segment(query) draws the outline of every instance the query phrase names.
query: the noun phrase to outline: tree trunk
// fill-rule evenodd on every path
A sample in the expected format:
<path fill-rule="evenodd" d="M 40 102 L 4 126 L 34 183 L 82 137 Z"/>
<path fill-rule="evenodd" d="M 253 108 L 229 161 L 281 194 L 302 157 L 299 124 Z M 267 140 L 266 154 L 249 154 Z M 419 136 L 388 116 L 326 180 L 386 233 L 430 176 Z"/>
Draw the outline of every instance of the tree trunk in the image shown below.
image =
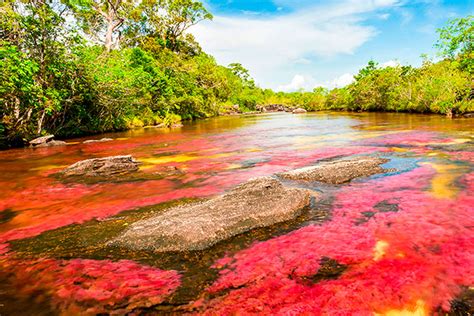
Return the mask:
<path fill-rule="evenodd" d="M 114 24 L 115 24 L 112 18 L 111 18 L 107 20 L 107 29 L 105 41 L 105 47 L 107 52 L 110 52 L 112 46 L 113 34 L 114 28 Z"/>
<path fill-rule="evenodd" d="M 46 113 L 44 109 L 42 112 L 42 113 L 38 119 L 37 130 L 37 135 L 40 135 L 42 130 L 43 121 Z"/>

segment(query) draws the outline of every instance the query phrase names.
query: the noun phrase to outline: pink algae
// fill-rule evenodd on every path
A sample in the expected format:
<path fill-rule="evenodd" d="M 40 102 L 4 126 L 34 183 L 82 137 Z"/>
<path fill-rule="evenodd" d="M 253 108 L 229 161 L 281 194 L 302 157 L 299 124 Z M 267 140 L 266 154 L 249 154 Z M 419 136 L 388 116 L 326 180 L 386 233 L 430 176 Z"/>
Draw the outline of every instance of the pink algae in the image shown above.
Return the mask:
<path fill-rule="evenodd" d="M 429 193 L 429 182 L 436 172 L 427 165 L 404 174 L 353 184 L 342 189 L 336 198 L 332 221 L 320 226 L 310 225 L 289 234 L 259 243 L 217 262 L 214 268 L 222 268 L 219 279 L 207 290 L 219 296 L 204 303 L 206 314 L 305 314 L 366 315 L 394 310 L 414 310 L 421 301 L 425 313 L 434 312 L 438 309 L 450 310 L 450 302 L 460 291 L 460 286 L 472 286 L 474 282 L 474 218 L 472 214 L 474 178 L 472 173 L 465 176 L 462 181 L 467 188 L 454 199 L 439 199 Z M 313 284 L 307 281 L 313 275 L 317 274 L 322 257 L 329 257 L 349 267 L 338 279 L 321 281 Z M 382 202 L 398 204 L 398 212 L 378 211 L 376 205 Z M 359 221 L 365 212 L 373 217 L 364 222 Z"/>
<path fill-rule="evenodd" d="M 3 273 L 12 273 L 11 281 L 16 290 L 16 296 L 27 296 L 42 294 L 42 298 L 50 303 L 52 308 L 59 311 L 63 314 L 95 315 L 101 313 L 124 314 L 138 308 L 145 308 L 161 303 L 180 286 L 180 275 L 175 271 L 166 271 L 125 260 L 114 262 L 107 260 L 74 259 L 69 261 L 65 260 L 42 259 L 30 260 L 13 260 L 5 261 L 0 260 L 0 265 Z"/>
<path fill-rule="evenodd" d="M 424 146 L 432 144 L 443 143 L 450 143 L 453 139 L 441 136 L 441 134 L 435 132 L 417 131 L 408 131 L 406 132 L 399 132 L 394 134 L 390 134 L 384 135 L 380 137 L 371 138 L 367 140 L 361 141 L 362 144 L 371 144 L 375 143 L 378 145 L 408 146 Z"/>
<path fill-rule="evenodd" d="M 36 236 L 46 231 L 75 223 L 83 223 L 92 219 L 103 219 L 123 211 L 187 197 L 204 197 L 214 195 L 256 176 L 267 175 L 313 164 L 319 160 L 340 156 L 400 152 L 425 158 L 432 153 L 431 144 L 449 144 L 452 140 L 439 133 L 419 131 L 403 132 L 368 138 L 369 133 L 350 132 L 355 138 L 342 135 L 325 141 L 317 132 L 305 138 L 316 127 L 310 125 L 283 132 L 280 127 L 252 128 L 216 134 L 163 133 L 158 138 L 140 135 L 124 140 L 64 147 L 0 152 L 2 171 L 0 177 L 0 210 L 11 209 L 17 212 L 16 216 L 0 226 L 0 268 L 12 276 L 10 280 L 18 289 L 18 293 L 26 296 L 42 291 L 50 297 L 54 308 L 67 314 L 125 313 L 163 302 L 180 286 L 180 277 L 176 271 L 164 271 L 125 260 L 114 262 L 107 260 L 22 260 L 9 250 L 8 241 Z M 474 273 L 472 197 L 474 173 L 466 174 L 459 181 L 463 189 L 448 198 L 432 193 L 437 170 L 426 165 L 406 173 L 348 185 L 336 191 L 331 221 L 321 225 L 309 225 L 289 234 L 260 243 L 217 261 L 213 268 L 219 269 L 220 277 L 207 290 L 216 297 L 194 304 L 208 314 L 307 314 L 362 315 L 398 310 L 415 309 L 420 301 L 426 313 L 449 308 L 449 301 L 458 294 L 462 285 L 472 286 Z M 143 173 L 149 174 L 171 165 L 183 170 L 185 174 L 169 179 L 88 185 L 78 184 L 63 184 L 50 176 L 65 166 L 82 159 L 129 153 L 146 164 Z M 348 266 L 337 279 L 327 279 L 312 283 L 310 278 L 317 273 L 325 256 Z M 444 157 L 464 163 L 474 161 L 469 151 L 439 152 Z M 379 208 L 380 204 L 397 205 L 391 208 Z"/>
<path fill-rule="evenodd" d="M 97 197 L 90 201 L 84 201 L 80 207 L 67 203 L 67 187 L 63 192 L 65 191 L 64 200 L 54 194 L 55 200 L 48 196 L 48 192 L 34 192 L 42 198 L 33 202 L 36 207 L 24 211 L 14 219 L 13 224 L 18 223 L 20 227 L 5 232 L 0 234 L 0 242 L 2 242 L 35 236 L 43 232 L 76 223 L 82 223 L 95 218 L 99 219 L 108 217 L 116 214 L 124 210 L 136 208 L 161 203 L 166 201 L 190 197 L 197 197 L 208 196 L 217 190 L 211 186 L 204 188 L 188 188 L 174 191 L 168 186 L 165 181 L 160 181 L 154 185 L 149 184 L 140 191 L 145 196 L 136 200 L 128 200 L 126 194 L 128 191 L 132 195 L 136 190 L 140 190 L 140 185 L 120 185 L 120 193 L 125 195 L 122 198 L 109 201 L 105 200 L 98 204 L 101 194 L 97 192 Z M 162 189 L 162 194 L 154 194 L 150 192 L 149 197 L 145 195 L 152 189 L 157 190 Z M 110 184 L 110 193 L 118 189 L 114 186 Z M 28 202 L 22 205 L 18 204 L 18 207 L 28 207 Z M 80 189 L 75 189 L 73 192 L 80 195 Z M 43 204 L 42 208 L 38 209 L 39 202 Z M 48 208 L 48 212 L 43 212 L 44 208 Z"/>
<path fill-rule="evenodd" d="M 17 183 L 24 189 L 18 190 L 11 189 L 9 196 L 0 201 L 0 209 L 10 208 L 21 212 L 9 224 L 9 230 L 0 233 L 0 242 L 32 237 L 46 231 L 76 223 L 83 223 L 92 219 L 100 219 L 115 215 L 125 210 L 138 208 L 177 199 L 195 197 L 204 197 L 214 195 L 253 177 L 275 173 L 307 165 L 318 160 L 336 156 L 375 152 L 380 150 L 374 147 L 355 146 L 347 148 L 330 148 L 318 149 L 306 152 L 306 156 L 302 154 L 297 154 L 298 159 L 294 159 L 295 154 L 288 152 L 275 152 L 268 156 L 269 161 L 255 164 L 253 168 L 237 170 L 228 170 L 229 166 L 238 165 L 247 159 L 256 158 L 262 159 L 261 153 L 257 152 L 244 155 L 237 154 L 228 156 L 224 155 L 208 160 L 206 156 L 183 162 L 174 162 L 173 165 L 185 171 L 180 184 L 166 179 L 126 183 L 107 183 L 92 185 L 77 184 L 67 185 L 58 182 L 51 178 L 41 176 L 24 178 L 23 183 Z M 57 172 L 57 169 L 45 171 L 46 175 Z M 187 183 L 193 186 L 184 187 Z M 207 173 L 215 173 L 212 177 Z M 215 152 L 207 153 L 213 156 Z"/>

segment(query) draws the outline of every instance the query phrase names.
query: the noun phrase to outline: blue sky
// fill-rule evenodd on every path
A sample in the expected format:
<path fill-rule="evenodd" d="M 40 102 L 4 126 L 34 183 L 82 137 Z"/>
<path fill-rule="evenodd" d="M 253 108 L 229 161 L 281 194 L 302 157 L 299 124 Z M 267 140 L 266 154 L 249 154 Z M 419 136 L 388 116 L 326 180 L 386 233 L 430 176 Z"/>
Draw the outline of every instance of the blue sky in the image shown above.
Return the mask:
<path fill-rule="evenodd" d="M 287 91 L 302 89 L 310 90 L 316 86 L 342 86 L 350 82 L 352 76 L 372 58 L 381 64 L 390 65 L 397 63 L 417 66 L 421 64 L 421 54 L 436 55 L 433 46 L 437 38 L 436 29 L 442 26 L 451 18 L 474 14 L 474 0 L 453 1 L 429 0 L 341 0 L 337 1 L 301 0 L 205 0 L 205 5 L 214 14 L 214 20 L 203 22 L 190 29 L 207 53 L 214 55 L 219 63 L 226 65 L 232 62 L 239 62 L 249 69 L 252 75 L 261 87 Z"/>

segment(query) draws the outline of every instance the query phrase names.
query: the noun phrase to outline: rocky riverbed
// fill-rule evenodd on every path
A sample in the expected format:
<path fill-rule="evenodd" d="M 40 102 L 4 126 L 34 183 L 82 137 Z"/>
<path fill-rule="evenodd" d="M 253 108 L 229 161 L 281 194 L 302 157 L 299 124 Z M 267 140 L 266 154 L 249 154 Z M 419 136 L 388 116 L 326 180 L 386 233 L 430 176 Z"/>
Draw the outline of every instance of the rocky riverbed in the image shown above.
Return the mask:
<path fill-rule="evenodd" d="M 102 136 L 113 140 L 83 143 L 86 139 L 68 140 L 68 146 L 52 146 L 1 152 L 0 195 L 0 313 L 9 315 L 38 314 L 162 314 L 191 313 L 212 315 L 293 313 L 324 314 L 340 311 L 347 313 L 380 314 L 412 313 L 421 315 L 435 313 L 462 315 L 472 313 L 472 269 L 473 219 L 472 215 L 473 169 L 472 127 L 467 119 L 451 120 L 430 116 L 363 114 L 311 114 L 297 115 L 282 113 L 242 118 L 226 117 L 198 122 L 177 130 L 152 129 Z M 82 161 L 87 161 L 73 177 L 60 175 L 69 167 Z M 101 169 L 117 157 L 130 155 L 125 163 Z"/>

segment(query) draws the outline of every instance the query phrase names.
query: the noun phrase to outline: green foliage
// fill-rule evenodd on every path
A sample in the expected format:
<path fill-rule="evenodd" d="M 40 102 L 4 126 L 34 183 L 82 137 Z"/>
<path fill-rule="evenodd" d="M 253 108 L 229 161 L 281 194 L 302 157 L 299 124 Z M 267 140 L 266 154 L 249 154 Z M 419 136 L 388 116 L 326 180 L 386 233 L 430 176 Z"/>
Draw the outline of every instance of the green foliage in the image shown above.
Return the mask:
<path fill-rule="evenodd" d="M 439 36 L 440 38 L 435 46 L 439 49 L 440 55 L 458 61 L 461 67 L 472 74 L 474 73 L 474 14 L 463 18 L 454 19 L 449 22 L 447 26 L 438 30 Z"/>
<path fill-rule="evenodd" d="M 325 105 L 328 110 L 354 110 L 353 105 L 354 103 L 353 96 L 348 88 L 336 88 L 331 90 L 327 96 Z"/>
<path fill-rule="evenodd" d="M 237 104 L 241 111 L 254 111 L 267 104 L 281 104 L 291 108 L 302 107 L 310 111 L 326 110 L 431 112 L 444 114 L 474 111 L 473 87 L 473 16 L 451 21 L 448 26 L 440 31 L 440 40 L 437 45 L 445 60 L 435 63 L 425 60 L 423 66 L 417 69 L 410 67 L 381 67 L 373 60 L 355 76 L 356 81 L 347 87 L 329 90 L 319 87 L 310 92 L 301 91 L 287 93 L 258 88 L 248 70 L 237 62 L 225 67 L 217 64 L 213 57 L 204 53 L 191 34 L 185 32 L 197 22 L 213 18 L 201 2 L 192 0 L 113 0 L 65 0 L 59 1 L 9 0 L 0 2 L 0 143 L 17 144 L 46 133 L 69 136 L 162 124 L 166 126 L 176 125 L 182 121 L 208 117 L 235 110 Z"/>
<path fill-rule="evenodd" d="M 368 76 L 369 75 L 378 68 L 378 63 L 372 60 L 371 59 L 368 63 L 368 65 L 360 70 L 358 74 L 355 76 L 353 77 L 357 80 L 360 80 Z"/>

